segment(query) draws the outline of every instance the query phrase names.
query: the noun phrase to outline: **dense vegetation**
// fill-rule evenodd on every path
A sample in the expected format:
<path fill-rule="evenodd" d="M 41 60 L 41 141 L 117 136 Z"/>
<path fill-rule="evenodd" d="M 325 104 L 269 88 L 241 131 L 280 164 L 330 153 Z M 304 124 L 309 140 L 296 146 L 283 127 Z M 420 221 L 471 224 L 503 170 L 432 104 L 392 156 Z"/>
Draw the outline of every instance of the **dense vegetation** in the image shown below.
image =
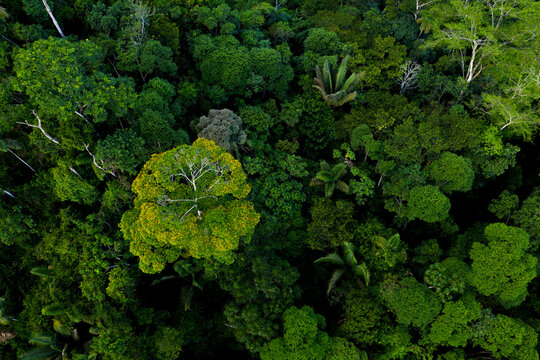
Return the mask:
<path fill-rule="evenodd" d="M 531 0 L 2 0 L 0 15 L 0 359 L 142 360 L 211 359 L 314 360 L 418 359 L 449 360 L 480 359 L 539 360 L 540 288 L 537 278 L 540 234 L 539 131 L 540 81 L 540 2 Z"/>

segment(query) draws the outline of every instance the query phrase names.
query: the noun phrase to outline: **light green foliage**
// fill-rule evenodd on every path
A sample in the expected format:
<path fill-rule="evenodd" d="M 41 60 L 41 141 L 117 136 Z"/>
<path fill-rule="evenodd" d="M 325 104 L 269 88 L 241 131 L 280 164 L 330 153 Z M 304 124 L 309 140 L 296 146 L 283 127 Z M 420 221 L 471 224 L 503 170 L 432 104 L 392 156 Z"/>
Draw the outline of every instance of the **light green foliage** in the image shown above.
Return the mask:
<path fill-rule="evenodd" d="M 312 219 L 308 226 L 306 244 L 313 249 L 324 250 L 328 248 L 335 248 L 345 242 L 351 242 L 354 237 L 354 230 L 357 225 L 357 223 L 353 216 L 354 212 L 354 206 L 352 203 L 342 200 L 334 202 L 326 198 L 317 198 L 310 210 Z"/>
<path fill-rule="evenodd" d="M 481 145 L 475 150 L 477 154 L 474 160 L 477 162 L 485 177 L 492 177 L 501 175 L 510 167 L 514 166 L 516 163 L 516 155 L 520 149 L 519 147 L 503 142 L 501 135 L 496 127 L 491 126 L 485 129 L 479 136 Z"/>
<path fill-rule="evenodd" d="M 275 339 L 265 345 L 260 354 L 262 360 L 343 360 L 347 359 L 356 360 L 360 360 L 360 352 L 344 339 L 329 337 L 327 333 L 318 329 L 325 327 L 325 320 L 323 316 L 315 313 L 311 307 L 305 306 L 300 309 L 293 307 L 289 308 L 283 315 L 284 323 L 284 334 L 282 338 Z"/>
<path fill-rule="evenodd" d="M 54 183 L 54 190 L 59 199 L 63 201 L 69 200 L 83 204 L 91 204 L 98 200 L 99 193 L 95 187 L 78 176 L 67 168 L 60 166 L 61 167 L 56 167 L 51 170 Z"/>
<path fill-rule="evenodd" d="M 538 340 L 538 336 L 532 327 L 524 323 L 523 321 L 499 314 L 495 315 L 485 309 L 479 322 L 472 328 L 473 339 L 472 341 L 474 345 L 479 346 L 490 352 L 497 358 L 506 358 L 512 360 L 526 360 L 524 359 L 538 360 L 539 356 L 536 347 Z"/>
<path fill-rule="evenodd" d="M 449 257 L 440 262 L 432 264 L 426 271 L 424 277 L 425 283 L 431 287 L 443 302 L 447 302 L 464 293 L 469 275 L 470 275 L 470 269 L 466 263 L 454 257 Z"/>
<path fill-rule="evenodd" d="M 156 350 L 156 359 L 161 360 L 173 360 L 179 357 L 182 350 L 184 341 L 184 337 L 182 331 L 172 327 L 160 327 L 153 336 L 155 344 Z"/>
<path fill-rule="evenodd" d="M 356 59 L 356 67 L 353 67 L 353 71 L 358 71 L 357 69 L 364 71 L 364 77 L 363 79 L 365 86 L 374 88 L 387 89 L 401 74 L 401 65 L 405 62 L 406 56 L 406 47 L 396 42 L 395 38 L 390 36 L 386 37 L 377 36 L 374 40 L 373 45 L 364 51 L 362 51 L 360 56 L 365 60 Z"/>
<path fill-rule="evenodd" d="M 330 348 L 325 359 L 328 360 L 367 360 L 367 354 L 363 351 L 359 350 L 355 345 L 343 338 L 336 337 L 332 339 L 332 343 Z"/>
<path fill-rule="evenodd" d="M 516 46 L 525 46 L 535 38 L 530 36 L 535 30 L 534 20 L 540 13 L 540 8 L 536 2 L 529 0 L 521 0 L 510 3 L 498 2 L 487 4 L 481 1 L 450 0 L 433 4 L 423 11 L 421 29 L 431 34 L 424 46 L 430 48 L 441 48 L 462 53 L 461 58 L 456 55 L 455 61 L 463 61 L 463 78 L 465 82 L 469 83 L 479 76 L 486 67 L 497 66 L 491 59 L 504 57 L 504 52 Z"/>
<path fill-rule="evenodd" d="M 184 145 L 160 154 L 155 154 L 145 165 L 131 186 L 136 196 L 134 209 L 124 213 L 120 226 L 126 239 L 130 241 L 130 251 L 140 257 L 140 267 L 144 272 L 153 273 L 160 272 L 168 262 L 173 262 L 183 253 L 187 256 L 208 259 L 212 258 L 220 263 L 231 263 L 235 260 L 232 251 L 237 248 L 241 239 L 249 242 L 255 226 L 260 218 L 250 202 L 243 200 L 251 190 L 240 163 L 210 140 L 200 138 L 191 145 Z"/>
<path fill-rule="evenodd" d="M 325 320 L 323 316 L 315 313 L 311 307 L 306 306 L 300 309 L 293 307 L 289 308 L 283 315 L 284 325 L 284 334 L 282 338 L 278 338 L 273 340 L 264 346 L 260 355 L 262 360 L 299 360 L 303 359 L 324 360 L 327 352 L 331 345 L 331 340 L 327 333 L 318 329 L 325 327 Z"/>
<path fill-rule="evenodd" d="M 406 325 L 412 325 L 416 327 L 423 328 L 431 323 L 441 310 L 441 305 L 435 294 L 428 289 L 424 284 L 418 282 L 412 277 L 408 277 L 398 282 L 391 279 L 386 280 L 381 287 L 381 295 L 388 307 L 396 316 L 399 323 Z"/>
<path fill-rule="evenodd" d="M 519 203 L 519 199 L 517 195 L 513 194 L 507 190 L 504 190 L 498 197 L 493 199 L 488 206 L 488 210 L 494 214 L 498 218 L 502 220 L 508 219 L 514 210 L 518 207 Z"/>
<path fill-rule="evenodd" d="M 135 289 L 135 283 L 136 279 L 130 271 L 124 267 L 115 267 L 110 271 L 108 276 L 109 282 L 106 291 L 107 295 L 116 301 L 120 303 L 124 304 L 133 297 Z"/>
<path fill-rule="evenodd" d="M 65 39 L 52 38 L 36 41 L 26 49 L 17 51 L 14 60 L 14 69 L 17 76 L 14 84 L 16 89 L 25 93 L 31 98 L 31 103 L 48 117 L 55 117 L 59 122 L 61 127 L 66 122 L 85 122 L 74 112 L 76 111 L 95 122 L 102 122 L 111 117 L 123 117 L 134 102 L 132 81 L 122 78 L 111 77 L 103 72 L 103 54 L 98 45 L 90 41 L 70 42 Z"/>
<path fill-rule="evenodd" d="M 427 337 L 433 344 L 440 345 L 445 345 L 455 347 L 464 347 L 471 338 L 476 335 L 470 324 L 482 316 L 481 305 L 473 298 L 469 297 L 465 297 L 455 302 L 449 302 L 445 303 L 442 313 L 437 317 L 431 326 L 429 333 Z"/>
<path fill-rule="evenodd" d="M 527 295 L 527 287 L 530 281 L 536 277 L 536 269 L 537 259 L 526 251 L 529 249 L 529 235 L 522 229 L 505 225 L 501 223 L 489 224 L 485 229 L 485 237 L 487 246 L 480 242 L 474 242 L 469 254 L 472 261 L 471 268 L 470 282 L 483 296 L 495 295 L 501 304 L 508 308 L 517 306 L 524 301 Z"/>
<path fill-rule="evenodd" d="M 208 116 L 201 116 L 195 126 L 195 127 L 198 132 L 197 136 L 200 138 L 205 138 L 213 141 L 228 152 L 233 152 L 237 151 L 239 145 L 245 144 L 246 139 L 246 135 L 242 128 L 242 119 L 231 111 L 227 109 L 217 110 L 213 109 L 209 111 Z"/>
<path fill-rule="evenodd" d="M 452 191 L 458 191 L 462 192 L 469 191 L 472 186 L 474 178 L 474 173 L 471 162 L 469 159 L 460 156 L 449 152 L 445 152 L 441 156 L 426 167 L 426 171 L 430 179 L 434 180 L 441 190 L 446 193 L 452 193 Z"/>
<path fill-rule="evenodd" d="M 144 157 L 144 140 L 136 135 L 132 129 L 124 130 L 117 129 L 114 134 L 108 136 L 103 140 L 98 141 L 95 152 L 96 160 L 106 171 L 115 174 L 118 172 L 124 172 L 131 175 L 135 175 L 137 167 L 141 164 Z"/>
<path fill-rule="evenodd" d="M 426 185 L 424 186 L 418 186 L 413 188 L 410 192 L 407 200 L 408 208 L 408 213 L 407 217 L 410 219 L 420 219 L 427 222 L 438 222 L 447 218 L 451 206 L 449 200 L 445 195 L 441 193 L 438 187 L 430 185 Z"/>

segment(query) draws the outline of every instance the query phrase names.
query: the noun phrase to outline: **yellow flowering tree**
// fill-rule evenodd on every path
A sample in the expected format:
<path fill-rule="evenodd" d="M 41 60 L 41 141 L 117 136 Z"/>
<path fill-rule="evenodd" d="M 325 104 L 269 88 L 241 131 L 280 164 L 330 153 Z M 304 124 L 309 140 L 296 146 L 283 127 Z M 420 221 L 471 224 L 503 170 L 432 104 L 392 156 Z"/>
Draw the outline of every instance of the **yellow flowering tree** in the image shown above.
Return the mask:
<path fill-rule="evenodd" d="M 136 195 L 134 203 L 135 207 L 123 215 L 120 226 L 125 238 L 130 241 L 130 251 L 140 257 L 140 267 L 143 272 L 150 273 L 160 272 L 168 262 L 173 262 L 180 256 L 212 259 L 221 263 L 230 263 L 234 261 L 232 251 L 238 247 L 240 239 L 249 240 L 261 216 L 255 211 L 251 202 L 243 200 L 251 190 L 240 162 L 210 140 L 199 138 L 191 145 L 183 145 L 160 154 L 155 154 L 144 166 L 132 185 L 132 190 Z"/>

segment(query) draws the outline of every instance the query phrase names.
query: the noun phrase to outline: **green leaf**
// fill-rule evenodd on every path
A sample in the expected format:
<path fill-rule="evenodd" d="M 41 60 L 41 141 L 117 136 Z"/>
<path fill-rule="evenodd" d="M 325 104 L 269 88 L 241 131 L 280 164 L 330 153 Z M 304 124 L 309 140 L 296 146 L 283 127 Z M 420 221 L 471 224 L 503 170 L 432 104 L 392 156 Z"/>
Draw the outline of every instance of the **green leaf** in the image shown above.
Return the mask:
<path fill-rule="evenodd" d="M 47 347 L 42 347 L 44 348 L 39 348 L 28 352 L 20 359 L 22 360 L 47 360 L 53 355 L 57 354 L 57 351 Z"/>
<path fill-rule="evenodd" d="M 328 296 L 330 293 L 335 287 L 337 283 L 345 272 L 343 269 L 336 269 L 332 275 L 328 285 L 327 294 Z"/>
<path fill-rule="evenodd" d="M 52 270 L 48 269 L 50 268 L 42 267 L 36 267 L 31 269 L 30 273 L 34 275 L 46 278 L 48 278 L 52 277 Z"/>
<path fill-rule="evenodd" d="M 355 274 L 362 277 L 366 286 L 369 286 L 370 280 L 370 272 L 365 263 L 363 263 L 361 264 L 356 266 L 354 270 Z"/>
<path fill-rule="evenodd" d="M 328 255 L 320 258 L 315 261 L 314 263 L 316 263 L 327 262 L 335 265 L 339 265 L 343 266 L 345 263 L 343 259 L 336 253 L 332 253 Z"/>

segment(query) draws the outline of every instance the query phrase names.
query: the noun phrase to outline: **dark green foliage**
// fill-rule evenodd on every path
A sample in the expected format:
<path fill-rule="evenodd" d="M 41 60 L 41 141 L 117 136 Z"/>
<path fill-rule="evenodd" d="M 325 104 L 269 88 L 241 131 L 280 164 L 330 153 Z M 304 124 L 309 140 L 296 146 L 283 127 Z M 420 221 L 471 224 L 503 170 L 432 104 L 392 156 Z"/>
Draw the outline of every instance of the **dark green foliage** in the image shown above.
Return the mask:
<path fill-rule="evenodd" d="M 98 141 L 95 152 L 96 160 L 107 171 L 112 173 L 123 172 L 135 176 L 137 167 L 142 164 L 144 157 L 144 140 L 138 137 L 132 129 L 127 130 L 117 130 L 113 135 L 109 135 L 106 139 Z"/>
<path fill-rule="evenodd" d="M 308 226 L 307 231 L 308 236 L 306 240 L 307 245 L 311 248 L 321 250 L 338 247 L 345 242 L 351 242 L 354 237 L 354 230 L 358 223 L 353 219 L 354 206 L 352 203 L 342 200 L 334 202 L 326 198 L 317 198 L 310 211 L 312 219 Z"/>
<path fill-rule="evenodd" d="M 539 301 L 540 189 L 538 161 L 539 111 L 538 71 L 540 2 L 533 0 L 497 1 L 466 0 L 424 1 L 384 0 L 0 0 L 0 359 L 125 360 L 231 359 L 294 360 L 451 360 L 481 359 L 538 360 Z"/>

